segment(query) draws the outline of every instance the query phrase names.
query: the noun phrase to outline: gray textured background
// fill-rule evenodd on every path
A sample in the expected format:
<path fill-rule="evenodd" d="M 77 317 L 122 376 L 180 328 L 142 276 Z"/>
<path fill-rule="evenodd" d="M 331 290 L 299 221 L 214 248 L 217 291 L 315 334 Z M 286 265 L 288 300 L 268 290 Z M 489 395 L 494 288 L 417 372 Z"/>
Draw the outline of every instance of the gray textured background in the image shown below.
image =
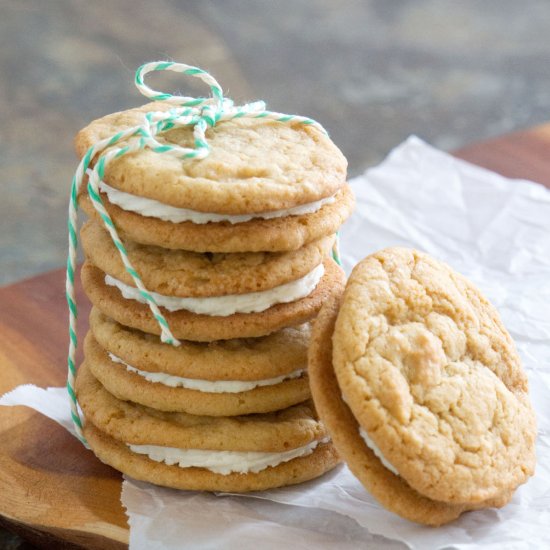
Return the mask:
<path fill-rule="evenodd" d="M 211 71 L 235 100 L 266 99 L 271 109 L 313 116 L 322 122 L 348 157 L 351 176 L 380 161 L 390 148 L 413 132 L 444 149 L 546 121 L 550 102 L 550 3 L 546 0 L 505 0 L 463 1 L 429 0 L 403 1 L 303 0 L 242 2 L 237 0 L 192 2 L 163 0 L 158 1 L 0 0 L 0 125 L 2 129 L 0 182 L 2 194 L 0 201 L 0 284 L 62 265 L 65 261 L 66 231 L 65 215 L 69 182 L 76 165 L 71 140 L 78 129 L 97 116 L 143 103 L 132 83 L 134 69 L 145 61 L 168 58 L 197 65 Z M 164 85 L 200 94 L 201 88 L 176 77 Z"/>

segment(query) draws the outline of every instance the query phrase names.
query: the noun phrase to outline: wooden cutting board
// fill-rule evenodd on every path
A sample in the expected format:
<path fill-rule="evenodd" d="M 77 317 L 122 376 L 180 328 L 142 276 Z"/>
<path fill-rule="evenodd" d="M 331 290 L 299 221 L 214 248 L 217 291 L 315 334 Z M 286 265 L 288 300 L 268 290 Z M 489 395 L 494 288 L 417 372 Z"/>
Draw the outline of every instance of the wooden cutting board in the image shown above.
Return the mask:
<path fill-rule="evenodd" d="M 24 407 L 0 407 L 0 524 L 18 533 L 26 539 L 43 548 L 66 548 L 81 547 L 105 550 L 127 548 L 129 534 L 126 517 L 120 502 L 121 478 L 119 473 L 102 464 L 74 438 L 52 421 Z M 0 289 L 0 395 L 23 383 L 33 383 L 42 387 L 65 385 L 67 335 L 67 317 L 64 296 L 64 270 L 56 270 Z M 550 123 L 536 128 L 464 147 L 454 154 L 459 157 L 511 177 L 531 179 L 550 187 Z M 80 305 L 79 334 L 81 339 L 86 332 L 89 307 L 80 287 L 78 287 L 78 301 Z"/>

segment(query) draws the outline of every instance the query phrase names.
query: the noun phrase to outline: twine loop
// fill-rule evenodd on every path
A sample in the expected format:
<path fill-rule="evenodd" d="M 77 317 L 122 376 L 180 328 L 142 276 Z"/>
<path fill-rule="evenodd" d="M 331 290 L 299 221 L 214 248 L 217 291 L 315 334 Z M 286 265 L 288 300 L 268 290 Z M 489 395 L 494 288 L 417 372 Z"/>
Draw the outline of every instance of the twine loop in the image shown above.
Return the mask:
<path fill-rule="evenodd" d="M 285 115 L 267 111 L 264 101 L 257 101 L 239 106 L 235 106 L 233 101 L 224 97 L 222 88 L 215 78 L 202 69 L 181 63 L 169 62 L 152 62 L 141 66 L 136 72 L 135 85 L 144 96 L 154 101 L 162 101 L 175 106 L 166 112 L 153 112 L 146 114 L 142 130 L 143 138 L 142 145 L 156 151 L 184 158 L 202 159 L 208 155 L 210 150 L 206 136 L 206 129 L 215 127 L 218 122 L 244 117 L 267 118 L 284 122 L 296 121 L 305 124 L 311 124 L 326 133 L 320 125 L 311 119 L 294 115 Z M 174 95 L 152 89 L 144 81 L 145 75 L 158 71 L 170 71 L 198 78 L 210 87 L 211 96 L 195 98 L 190 96 Z M 193 126 L 194 148 L 186 148 L 175 145 L 163 145 L 155 139 L 156 135 L 170 129 L 184 126 Z"/>

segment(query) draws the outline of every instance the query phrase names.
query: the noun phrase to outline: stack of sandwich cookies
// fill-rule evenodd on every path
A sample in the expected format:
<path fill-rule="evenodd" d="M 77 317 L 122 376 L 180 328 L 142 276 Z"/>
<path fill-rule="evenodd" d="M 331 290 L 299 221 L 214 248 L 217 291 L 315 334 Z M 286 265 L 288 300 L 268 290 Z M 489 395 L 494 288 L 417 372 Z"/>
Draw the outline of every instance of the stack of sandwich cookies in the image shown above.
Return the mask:
<path fill-rule="evenodd" d="M 341 298 L 334 296 L 323 308 L 315 323 L 309 355 L 309 371 L 313 396 L 321 418 L 332 436 L 335 446 L 352 471 L 375 498 L 387 508 L 410 520 L 431 525 L 439 525 L 451 521 L 465 511 L 507 504 L 516 488 L 534 474 L 536 422 L 528 397 L 527 381 L 512 340 L 494 308 L 470 282 L 447 266 L 419 252 L 401 248 L 390 248 L 368 257 L 356 266 Z"/>
<path fill-rule="evenodd" d="M 183 159 L 143 149 L 111 161 L 99 186 L 100 196 L 122 242 L 116 244 L 83 186 L 78 201 L 91 218 L 80 230 L 86 258 L 81 274 L 84 289 L 93 304 L 89 332 L 84 342 L 85 362 L 78 371 L 75 391 L 86 420 L 83 433 L 92 449 L 103 461 L 138 479 L 184 489 L 248 491 L 296 483 L 319 476 L 339 463 L 336 453 L 311 403 L 306 361 L 311 321 L 331 295 L 343 291 L 344 273 L 331 257 L 337 230 L 351 212 L 354 200 L 346 183 L 346 160 L 330 140 L 315 127 L 260 119 L 229 120 L 207 130 L 210 154 L 201 160 Z M 141 122 L 147 112 L 165 111 L 170 107 L 159 102 L 94 121 L 76 137 L 77 152 L 82 156 L 91 145 Z M 193 142 L 192 128 L 178 128 L 156 136 L 162 142 L 188 146 Z M 161 342 L 162 327 L 148 305 L 152 296 L 179 345 Z M 139 290 L 119 254 L 121 245 L 148 293 Z"/>

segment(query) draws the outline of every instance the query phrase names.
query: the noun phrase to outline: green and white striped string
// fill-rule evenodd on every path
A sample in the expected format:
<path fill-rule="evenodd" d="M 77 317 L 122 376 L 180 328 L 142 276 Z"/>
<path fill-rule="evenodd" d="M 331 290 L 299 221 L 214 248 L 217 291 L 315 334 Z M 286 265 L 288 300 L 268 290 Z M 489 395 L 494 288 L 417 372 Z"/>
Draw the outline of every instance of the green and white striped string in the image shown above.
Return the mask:
<path fill-rule="evenodd" d="M 99 189 L 99 185 L 110 162 L 126 154 L 145 149 L 182 159 L 199 160 L 208 156 L 210 149 L 206 136 L 206 130 L 221 122 L 237 118 L 261 118 L 286 123 L 298 123 L 312 126 L 326 134 L 322 126 L 310 118 L 268 111 L 263 100 L 236 107 L 231 99 L 224 98 L 221 86 L 210 74 L 199 68 L 176 62 L 152 62 L 142 65 L 136 72 L 135 85 L 144 96 L 154 101 L 161 101 L 175 106 L 167 111 L 145 113 L 141 123 L 100 141 L 89 148 L 79 164 L 72 181 L 68 215 L 69 246 L 66 275 L 66 295 L 69 311 L 69 339 L 67 387 L 71 405 L 71 413 L 77 435 L 83 444 L 88 446 L 82 431 L 82 424 L 74 387 L 76 372 L 75 358 L 78 343 L 76 326 L 77 308 L 74 283 L 78 242 L 77 225 L 78 193 L 88 175 L 87 191 L 92 203 L 117 249 L 127 272 L 147 303 L 159 326 L 161 333 L 161 341 L 178 347 L 180 343 L 174 336 L 153 297 L 145 287 L 140 276 L 134 268 L 112 220 L 103 203 Z M 198 78 L 209 86 L 212 96 L 197 98 L 174 95 L 153 90 L 144 83 L 145 74 L 156 71 L 170 71 Z M 171 129 L 193 126 L 194 146 L 189 148 L 171 144 L 162 144 L 154 137 Z M 340 264 L 337 243 L 333 251 L 333 258 Z"/>
<path fill-rule="evenodd" d="M 332 249 L 331 254 L 334 261 L 341 267 L 342 265 L 340 253 L 339 240 L 339 234 L 340 233 L 336 232 L 335 239 Z"/>

